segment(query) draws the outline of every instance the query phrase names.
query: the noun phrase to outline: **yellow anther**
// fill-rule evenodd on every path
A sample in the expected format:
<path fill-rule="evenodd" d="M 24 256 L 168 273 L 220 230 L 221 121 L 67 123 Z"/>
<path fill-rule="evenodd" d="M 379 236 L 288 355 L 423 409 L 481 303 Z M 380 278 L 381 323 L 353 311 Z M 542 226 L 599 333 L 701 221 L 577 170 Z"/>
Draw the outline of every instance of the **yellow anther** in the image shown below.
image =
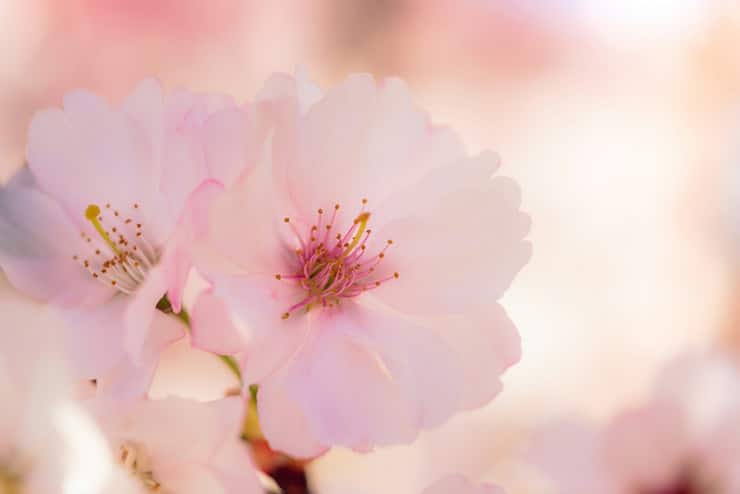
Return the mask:
<path fill-rule="evenodd" d="M 108 245 L 113 251 L 116 255 L 120 255 L 120 252 L 113 241 L 110 238 L 107 232 L 103 228 L 98 217 L 101 213 L 99 206 L 92 204 L 86 208 L 85 215 L 86 219 L 89 220 L 95 229 L 101 237 Z"/>
<path fill-rule="evenodd" d="M 358 225 L 357 232 L 353 238 L 351 243 L 347 244 L 342 256 L 345 256 L 351 252 L 357 245 L 360 241 L 362 236 L 365 231 L 370 216 L 370 212 L 364 212 L 357 217 L 354 221 Z"/>

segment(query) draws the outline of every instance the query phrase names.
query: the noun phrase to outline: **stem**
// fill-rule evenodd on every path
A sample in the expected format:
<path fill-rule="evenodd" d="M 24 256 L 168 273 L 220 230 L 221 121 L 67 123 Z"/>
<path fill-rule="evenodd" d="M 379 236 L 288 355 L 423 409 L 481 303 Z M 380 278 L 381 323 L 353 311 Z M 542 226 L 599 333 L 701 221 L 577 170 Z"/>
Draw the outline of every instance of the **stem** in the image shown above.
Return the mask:
<path fill-rule="evenodd" d="M 240 370 L 238 365 L 234 358 L 228 355 L 219 355 L 219 357 L 231 371 L 232 371 L 239 381 L 242 385 L 242 378 Z"/>
<path fill-rule="evenodd" d="M 189 332 L 191 328 L 191 324 L 190 317 L 187 311 L 182 307 L 179 313 L 174 313 L 171 303 L 165 293 L 155 307 L 166 314 L 170 314 L 180 319 L 185 325 Z M 242 383 L 242 378 L 238 363 L 236 362 L 234 358 L 228 355 L 218 355 L 219 357 L 237 378 L 241 386 Z"/>

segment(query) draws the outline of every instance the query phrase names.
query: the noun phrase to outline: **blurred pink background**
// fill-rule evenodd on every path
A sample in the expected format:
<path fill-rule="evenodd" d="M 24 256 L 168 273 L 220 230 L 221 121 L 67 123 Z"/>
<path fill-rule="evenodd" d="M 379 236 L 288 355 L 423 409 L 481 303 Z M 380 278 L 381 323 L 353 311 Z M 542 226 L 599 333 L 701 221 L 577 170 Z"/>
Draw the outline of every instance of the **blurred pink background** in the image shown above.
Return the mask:
<path fill-rule="evenodd" d="M 440 430 L 425 434 L 414 444 L 361 455 L 337 450 L 311 465 L 312 481 L 318 494 L 414 492 L 444 472 L 460 471 L 480 480 L 495 480 L 514 493 L 542 492 L 535 477 L 518 459 L 529 430 L 554 416 L 574 412 L 600 418 L 643 396 L 658 368 L 683 350 L 718 345 L 740 349 L 740 168 L 740 9 L 734 2 L 703 0 L 608 1 L 604 0 L 300 0 L 292 2 L 165 0 L 6 0 L 0 4 L 0 38 L 5 49 L 0 65 L 0 181 L 6 181 L 23 162 L 27 125 L 34 111 L 59 103 L 64 92 L 84 86 L 117 101 L 144 76 L 158 76 L 170 89 L 179 86 L 230 93 L 245 102 L 271 71 L 292 71 L 302 65 L 321 85 L 332 85 L 354 70 L 404 77 L 434 120 L 457 128 L 472 153 L 488 147 L 501 153 L 504 173 L 520 181 L 525 208 L 533 217 L 534 256 L 503 301 L 523 335 L 524 360 L 507 374 L 505 391 L 489 408 L 459 417 Z M 180 346 L 170 352 L 156 383 L 156 392 L 207 397 L 233 384 L 207 357 Z M 171 369 L 176 365 L 189 369 L 191 381 Z"/>

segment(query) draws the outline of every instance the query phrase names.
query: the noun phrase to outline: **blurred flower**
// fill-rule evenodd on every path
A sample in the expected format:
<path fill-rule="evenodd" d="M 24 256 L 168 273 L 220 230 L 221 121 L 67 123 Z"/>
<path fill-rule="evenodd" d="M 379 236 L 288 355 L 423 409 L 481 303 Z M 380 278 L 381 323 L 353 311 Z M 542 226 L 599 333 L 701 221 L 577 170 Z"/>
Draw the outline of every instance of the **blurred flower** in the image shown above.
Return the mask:
<path fill-rule="evenodd" d="M 143 400 L 122 412 L 103 402 L 92 401 L 90 405 L 107 436 L 114 455 L 125 470 L 138 480 L 145 490 L 167 493 L 188 494 L 218 493 L 229 494 L 262 494 L 262 490 L 246 446 L 239 437 L 243 409 L 241 398 L 234 397 L 207 403 L 175 398 L 160 400 Z"/>
<path fill-rule="evenodd" d="M 177 228 L 191 192 L 208 179 L 228 180 L 239 159 L 239 150 L 221 154 L 239 143 L 227 129 L 233 125 L 238 133 L 243 123 L 242 114 L 228 97 L 195 95 L 181 90 L 165 97 L 157 81 L 143 80 L 119 108 L 110 108 L 101 98 L 81 90 L 66 95 L 63 109 L 49 109 L 36 115 L 29 131 L 28 165 L 0 193 L 0 263 L 14 286 L 35 297 L 64 308 L 72 329 L 67 333 L 85 377 L 98 379 L 102 388 L 114 385 L 119 393 L 142 394 L 148 384 L 160 351 L 183 334 L 183 324 L 157 310 L 180 312 L 183 287 L 191 265 L 180 245 L 188 239 L 184 228 Z"/>
<path fill-rule="evenodd" d="M 570 421 L 557 424 L 543 430 L 535 440 L 531 455 L 533 461 L 553 483 L 554 492 L 573 494 L 598 492 L 607 494 L 732 493 L 740 491 L 740 371 L 734 362 L 725 356 L 715 355 L 706 357 L 686 357 L 679 359 L 669 367 L 658 381 L 654 397 L 646 404 L 618 415 L 604 428 L 600 430 L 585 422 Z"/>
<path fill-rule="evenodd" d="M 468 159 L 452 131 L 432 126 L 412 102 L 406 86 L 396 79 L 377 84 L 371 77 L 357 74 L 323 96 L 311 83 L 276 75 L 258 99 L 254 111 L 274 120 L 274 131 L 254 169 L 212 205 L 210 229 L 200 253 L 204 274 L 214 285 L 208 303 L 212 320 L 224 302 L 248 326 L 250 342 L 243 380 L 258 384 L 261 426 L 272 446 L 300 457 L 315 456 L 335 444 L 366 451 L 376 445 L 412 441 L 420 429 L 439 425 L 457 411 L 478 407 L 490 401 L 501 389 L 500 375 L 520 358 L 519 336 L 497 300 L 530 256 L 528 216 L 519 211 L 519 189 L 511 179 L 492 176 L 500 164 L 490 152 Z"/>
<path fill-rule="evenodd" d="M 439 480 L 424 490 L 421 494 L 504 494 L 503 490 L 491 485 L 483 485 L 477 486 L 473 484 L 467 479 L 460 475 L 450 475 Z"/>
<path fill-rule="evenodd" d="M 57 337 L 61 322 L 52 317 L 51 313 L 34 303 L 4 293 L 0 307 L 3 317 L 3 327 L 0 333 L 0 460 L 0 492 L 7 494 L 25 493 L 34 494 L 119 494 L 135 492 L 128 479 L 115 470 L 103 436 L 89 416 L 75 401 L 76 387 L 59 347 Z"/>

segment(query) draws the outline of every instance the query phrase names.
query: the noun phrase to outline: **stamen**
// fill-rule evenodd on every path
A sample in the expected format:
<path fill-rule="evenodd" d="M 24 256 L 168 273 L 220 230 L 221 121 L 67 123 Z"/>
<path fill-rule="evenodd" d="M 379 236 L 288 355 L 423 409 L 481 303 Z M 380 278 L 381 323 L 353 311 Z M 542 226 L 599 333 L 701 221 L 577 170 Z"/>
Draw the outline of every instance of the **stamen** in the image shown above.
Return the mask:
<path fill-rule="evenodd" d="M 357 233 L 354 236 L 351 243 L 344 243 L 345 249 L 342 256 L 345 256 L 352 251 L 359 242 L 360 242 L 362 235 L 366 229 L 367 223 L 370 217 L 370 212 L 364 212 L 357 217 L 354 221 L 356 228 Z"/>
<path fill-rule="evenodd" d="M 120 252 L 113 241 L 110 238 L 107 232 L 103 229 L 98 217 L 100 213 L 100 208 L 96 205 L 92 204 L 87 207 L 85 212 L 85 216 L 92 224 L 101 237 L 111 248 L 116 254 L 120 254 Z"/>
<path fill-rule="evenodd" d="M 335 204 L 331 217 L 328 222 L 324 222 L 324 209 L 320 208 L 316 210 L 318 218 L 314 224 L 309 224 L 303 235 L 289 217 L 284 217 L 283 221 L 290 226 L 301 247 L 295 250 L 299 265 L 288 271 L 296 274 L 275 273 L 275 279 L 284 282 L 289 281 L 295 283 L 305 291 L 305 296 L 291 306 L 280 317 L 287 320 L 294 311 L 301 310 L 309 311 L 315 307 L 329 308 L 338 306 L 341 299 L 359 296 L 366 291 L 380 287 L 383 283 L 400 277 L 397 272 L 376 278 L 376 267 L 385 256 L 385 252 L 394 242 L 388 239 L 382 250 L 369 259 L 361 260 L 368 250 L 367 242 L 372 230 L 368 228 L 371 213 L 365 210 L 367 199 L 363 198 L 361 210 L 343 234 L 333 231 L 338 221 L 339 204 Z"/>
<path fill-rule="evenodd" d="M 93 277 L 107 286 L 112 287 L 125 294 L 131 294 L 145 281 L 148 273 L 157 262 L 159 258 L 158 250 L 147 241 L 143 233 L 141 223 L 133 223 L 133 219 L 129 218 L 124 219 L 119 211 L 113 210 L 112 220 L 114 224 L 110 226 L 110 232 L 103 227 L 103 218 L 98 204 L 90 204 L 85 211 L 85 218 L 90 221 L 99 236 L 91 237 L 82 232 L 81 236 L 84 241 L 90 245 L 91 252 L 96 256 L 87 258 L 74 254 L 73 259 L 81 264 Z M 111 206 L 108 202 L 104 207 L 111 211 Z M 138 203 L 133 207 L 138 210 Z M 106 258 L 106 254 L 113 257 Z"/>

